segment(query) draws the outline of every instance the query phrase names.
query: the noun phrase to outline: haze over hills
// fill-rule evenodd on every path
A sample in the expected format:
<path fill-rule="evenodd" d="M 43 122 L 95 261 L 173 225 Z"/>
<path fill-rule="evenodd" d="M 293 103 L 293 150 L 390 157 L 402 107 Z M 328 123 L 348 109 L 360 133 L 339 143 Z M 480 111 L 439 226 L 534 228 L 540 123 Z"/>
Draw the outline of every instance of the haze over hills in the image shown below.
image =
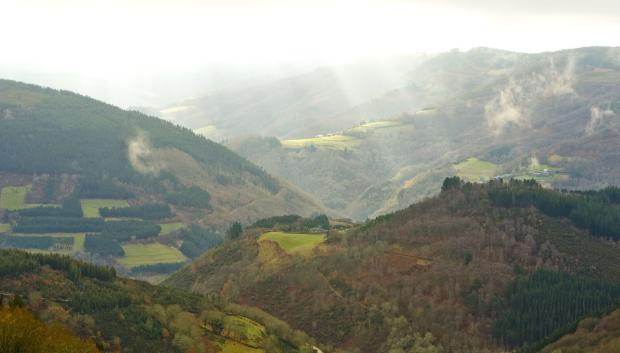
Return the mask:
<path fill-rule="evenodd" d="M 335 131 L 360 122 L 360 116 L 340 117 L 336 114 L 346 111 L 386 92 L 400 87 L 406 84 L 406 73 L 419 64 L 428 54 L 384 59 L 368 60 L 337 66 L 321 66 L 305 72 L 271 81 L 256 81 L 245 87 L 218 90 L 204 97 L 188 100 L 164 108 L 159 112 L 163 118 L 194 129 L 208 137 L 218 140 L 248 134 L 259 134 L 264 136 L 297 137 Z"/>
<path fill-rule="evenodd" d="M 596 188 L 619 183 L 618 157 L 620 116 L 620 51 L 616 48 L 587 48 L 540 54 L 523 54 L 481 48 L 463 52 L 454 51 L 431 57 L 404 74 L 407 85 L 332 116 L 333 125 L 341 121 L 367 121 L 338 131 L 326 130 L 330 134 L 308 135 L 303 138 L 242 137 L 228 140 L 227 145 L 257 164 L 313 194 L 326 205 L 356 219 L 363 219 L 401 208 L 434 193 L 444 177 L 456 174 L 473 181 L 496 177 L 535 177 L 545 185 L 562 188 Z"/>
<path fill-rule="evenodd" d="M 2 0 L 0 75 L 0 353 L 620 353 L 620 2 L 616 0 L 361 0 Z"/>

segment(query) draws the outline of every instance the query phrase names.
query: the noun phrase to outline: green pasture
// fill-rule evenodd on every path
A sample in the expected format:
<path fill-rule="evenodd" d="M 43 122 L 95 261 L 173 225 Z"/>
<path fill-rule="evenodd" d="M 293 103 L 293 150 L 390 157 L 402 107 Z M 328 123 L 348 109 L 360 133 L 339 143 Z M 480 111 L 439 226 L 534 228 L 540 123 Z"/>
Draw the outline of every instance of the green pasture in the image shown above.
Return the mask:
<path fill-rule="evenodd" d="M 400 121 L 394 120 L 388 120 L 386 121 L 375 121 L 360 125 L 352 128 L 346 131 L 362 133 L 374 132 L 382 129 L 399 127 L 404 124 Z"/>
<path fill-rule="evenodd" d="M 359 145 L 362 141 L 352 136 L 339 134 L 335 135 L 323 136 L 311 138 L 298 139 L 282 140 L 281 143 L 284 148 L 298 149 L 313 145 L 318 148 L 332 149 L 337 150 L 342 150 L 346 148 L 353 148 Z"/>
<path fill-rule="evenodd" d="M 325 240 L 325 234 L 314 234 L 296 233 L 274 232 L 266 232 L 260 238 L 260 240 L 269 240 L 277 242 L 281 248 L 290 254 L 299 253 L 303 253 L 309 251 Z"/>
<path fill-rule="evenodd" d="M 118 262 L 127 267 L 133 267 L 143 265 L 149 265 L 161 263 L 177 263 L 186 261 L 186 257 L 176 248 L 164 245 L 160 243 L 151 243 L 147 244 L 126 244 L 121 246 L 125 252 L 125 256 L 118 259 Z"/>
<path fill-rule="evenodd" d="M 496 164 L 489 162 L 480 160 L 476 158 L 468 158 L 468 159 L 452 166 L 456 169 L 458 176 L 468 181 L 474 181 L 487 180 L 497 175 L 498 167 Z"/>
<path fill-rule="evenodd" d="M 129 205 L 126 200 L 110 199 L 82 199 L 80 201 L 82 208 L 83 213 L 85 218 L 96 218 L 101 217 L 99 210 L 101 208 L 111 208 L 118 207 L 116 208 L 128 207 Z"/>
<path fill-rule="evenodd" d="M 161 230 L 160 235 L 165 235 L 182 229 L 185 228 L 185 224 L 181 222 L 177 222 L 173 223 L 162 223 L 160 224 Z"/>
<path fill-rule="evenodd" d="M 47 206 L 45 205 L 37 204 L 27 204 L 25 201 L 27 194 L 31 191 L 32 185 L 26 185 L 28 186 L 6 187 L 2 188 L 0 195 L 0 208 L 6 209 L 12 211 L 28 208 L 36 207 L 41 206 Z M 57 205 L 47 205 L 48 206 L 52 207 Z"/>

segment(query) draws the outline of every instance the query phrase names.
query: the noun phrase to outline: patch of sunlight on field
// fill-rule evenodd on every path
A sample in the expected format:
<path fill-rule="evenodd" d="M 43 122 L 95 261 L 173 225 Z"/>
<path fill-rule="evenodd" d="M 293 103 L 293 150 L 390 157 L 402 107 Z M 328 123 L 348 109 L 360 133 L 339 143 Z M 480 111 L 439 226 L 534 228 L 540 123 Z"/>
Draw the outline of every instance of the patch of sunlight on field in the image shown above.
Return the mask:
<path fill-rule="evenodd" d="M 277 242 L 281 248 L 290 254 L 308 252 L 325 240 L 325 234 L 315 234 L 295 233 L 273 232 L 266 232 L 260 238 L 260 240 L 269 240 Z"/>
<path fill-rule="evenodd" d="M 498 166 L 490 162 L 480 160 L 476 158 L 469 158 L 464 161 L 453 166 L 457 171 L 458 176 L 469 181 L 476 181 L 487 180 L 495 176 L 497 173 Z"/>
<path fill-rule="evenodd" d="M 84 217 L 89 218 L 96 218 L 101 217 L 99 210 L 99 208 L 111 208 L 118 207 L 116 208 L 128 207 L 129 205 L 126 200 L 112 199 L 82 199 L 80 201 Z"/>
<path fill-rule="evenodd" d="M 313 138 L 282 140 L 281 143 L 284 148 L 302 148 L 310 146 L 314 146 L 320 148 L 342 150 L 346 148 L 353 148 L 357 146 L 361 143 L 361 140 L 351 136 L 337 134 L 339 135 L 318 136 Z"/>
<path fill-rule="evenodd" d="M 389 120 L 385 121 L 375 121 L 360 125 L 352 128 L 347 131 L 356 132 L 367 133 L 376 130 L 401 126 L 403 123 L 399 121 L 393 120 Z"/>
<path fill-rule="evenodd" d="M 220 343 L 219 345 L 221 349 L 220 353 L 265 353 L 264 349 L 253 348 L 231 340 L 227 340 L 222 344 Z"/>
<path fill-rule="evenodd" d="M 143 265 L 148 265 L 162 263 L 177 263 L 186 261 L 186 257 L 176 248 L 164 245 L 160 243 L 152 243 L 148 244 L 126 244 L 121 246 L 125 252 L 125 256 L 118 259 L 118 262 L 127 267 L 133 267 Z"/>
<path fill-rule="evenodd" d="M 10 224 L 0 223 L 0 233 L 10 232 L 11 228 Z"/>
<path fill-rule="evenodd" d="M 224 330 L 228 331 L 226 335 L 231 338 L 246 343 L 251 346 L 257 347 L 261 345 L 266 333 L 265 327 L 259 323 L 252 320 L 246 317 L 235 315 L 230 315 L 225 317 L 224 322 Z M 242 333 L 242 337 L 234 337 L 234 333 Z"/>
<path fill-rule="evenodd" d="M 162 223 L 160 224 L 161 230 L 160 235 L 165 235 L 182 229 L 185 228 L 185 224 L 181 222 L 177 222 L 173 223 Z"/>
<path fill-rule="evenodd" d="M 57 207 L 57 205 L 33 204 L 27 204 L 25 201 L 27 194 L 31 191 L 32 185 L 26 185 L 28 186 L 10 187 L 5 187 L 1 189 L 0 196 L 0 208 L 7 209 L 11 211 L 14 211 L 27 208 L 31 208 L 41 206 Z"/>

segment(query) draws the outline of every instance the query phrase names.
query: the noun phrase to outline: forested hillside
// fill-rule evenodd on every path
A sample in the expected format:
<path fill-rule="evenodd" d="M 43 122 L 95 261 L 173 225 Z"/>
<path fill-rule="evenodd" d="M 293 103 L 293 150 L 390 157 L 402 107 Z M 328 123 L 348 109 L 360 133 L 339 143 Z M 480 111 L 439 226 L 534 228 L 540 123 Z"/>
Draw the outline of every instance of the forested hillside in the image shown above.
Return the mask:
<path fill-rule="evenodd" d="M 61 253 L 100 263 L 116 266 L 124 275 L 165 274 L 220 242 L 228 225 L 234 221 L 249 222 L 274 214 L 292 212 L 307 215 L 324 210 L 320 205 L 288 184 L 275 178 L 225 147 L 185 129 L 160 119 L 117 108 L 74 93 L 49 89 L 12 81 L 0 80 L 0 246 Z"/>
<path fill-rule="evenodd" d="M 256 309 L 228 303 L 215 296 L 203 296 L 169 288 L 151 286 L 145 283 L 116 277 L 114 270 L 75 261 L 65 256 L 51 255 L 33 255 L 13 250 L 1 250 L 0 255 L 0 293 L 2 300 L 0 311 L 0 348 L 7 352 L 43 353 L 62 352 L 72 353 L 101 352 L 169 353 L 212 352 L 292 353 L 309 351 L 314 341 L 301 332 L 290 329 L 288 325 Z M 15 343 L 19 349 L 8 350 Z M 39 319 L 33 318 L 31 312 Z"/>
<path fill-rule="evenodd" d="M 146 116 L 137 112 L 126 111 L 73 93 L 42 88 L 10 81 L 0 81 L 0 163 L 2 171 L 20 174 L 76 174 L 95 178 L 112 177 L 124 183 L 134 184 L 148 192 L 159 191 L 167 186 L 170 192 L 164 193 L 171 200 L 183 198 L 186 187 L 196 187 L 210 193 L 210 206 L 222 213 L 213 218 L 232 218 L 231 212 L 240 217 L 253 218 L 258 213 L 270 210 L 256 210 L 247 205 L 254 202 L 276 208 L 293 207 L 299 210 L 309 210 L 316 206 L 275 179 L 259 168 L 220 145 L 197 135 L 188 130 L 156 118 Z M 290 201 L 282 200 L 284 196 Z"/>
<path fill-rule="evenodd" d="M 440 195 L 356 227 L 336 229 L 333 224 L 325 240 L 302 252 L 289 250 L 289 243 L 300 238 L 299 234 L 283 234 L 278 238 L 272 235 L 283 226 L 273 222 L 260 223 L 277 228 L 249 228 L 237 241 L 229 241 L 204 255 L 168 279 L 166 283 L 202 293 L 215 293 L 246 304 L 257 306 L 335 347 L 366 352 L 417 352 L 423 347 L 433 352 L 502 352 L 516 349 L 522 352 L 534 352 L 575 329 L 578 320 L 612 311 L 620 304 L 620 250 L 613 241 L 615 227 L 604 228 L 619 217 L 617 189 L 611 188 L 598 192 L 571 193 L 546 190 L 534 181 L 495 181 L 485 184 L 468 183 L 455 176 L 445 180 Z"/>

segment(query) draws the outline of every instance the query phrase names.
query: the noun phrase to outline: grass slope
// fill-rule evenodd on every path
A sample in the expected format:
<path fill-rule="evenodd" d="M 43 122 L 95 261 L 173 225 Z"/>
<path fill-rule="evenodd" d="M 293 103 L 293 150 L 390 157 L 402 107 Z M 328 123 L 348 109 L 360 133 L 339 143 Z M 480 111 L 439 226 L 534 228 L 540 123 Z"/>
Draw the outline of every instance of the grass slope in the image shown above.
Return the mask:
<path fill-rule="evenodd" d="M 27 186 L 7 187 L 2 188 L 0 195 L 0 207 L 12 211 L 14 211 L 27 208 L 31 208 L 39 206 L 44 206 L 37 204 L 27 204 L 25 201 L 26 197 L 31 190 L 32 184 Z"/>
<path fill-rule="evenodd" d="M 118 207 L 116 208 L 126 207 L 130 206 L 126 200 L 102 199 L 82 199 L 80 201 L 82 208 L 84 217 L 89 218 L 96 218 L 101 217 L 99 210 L 101 208 L 111 208 Z"/>
<path fill-rule="evenodd" d="M 325 234 L 314 234 L 296 233 L 274 232 L 267 232 L 260 237 L 260 240 L 269 240 L 277 242 L 281 248 L 290 254 L 298 254 L 310 251 L 316 246 L 325 240 Z"/>
<path fill-rule="evenodd" d="M 173 263 L 184 262 L 186 258 L 178 249 L 158 243 L 152 243 L 148 244 L 126 244 L 121 246 L 125 252 L 125 256 L 118 260 L 121 264 L 129 267 L 133 267 L 143 265 L 148 265 L 160 263 Z"/>
<path fill-rule="evenodd" d="M 185 228 L 185 224 L 181 222 L 175 222 L 173 223 L 162 223 L 160 224 L 161 230 L 160 235 L 164 235 L 169 234 L 178 230 Z"/>
<path fill-rule="evenodd" d="M 493 163 L 477 159 L 478 158 L 469 158 L 464 161 L 454 165 L 458 176 L 465 179 L 469 181 L 474 181 L 487 180 L 493 177 L 497 174 L 497 166 Z"/>

